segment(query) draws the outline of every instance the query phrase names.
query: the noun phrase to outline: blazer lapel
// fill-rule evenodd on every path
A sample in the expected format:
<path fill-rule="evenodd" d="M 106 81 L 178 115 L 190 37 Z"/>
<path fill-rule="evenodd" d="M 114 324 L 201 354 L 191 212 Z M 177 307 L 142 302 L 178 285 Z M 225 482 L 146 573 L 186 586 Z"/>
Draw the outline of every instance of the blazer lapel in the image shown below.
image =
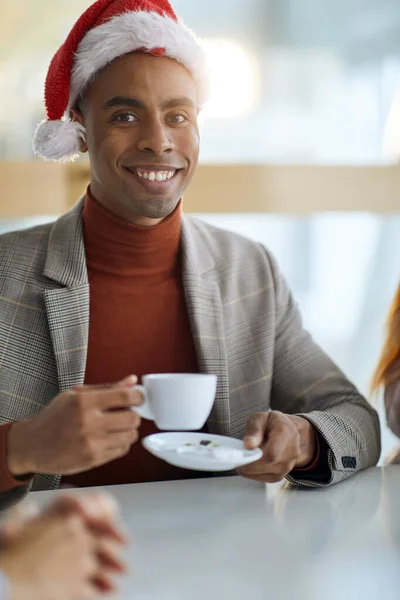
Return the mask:
<path fill-rule="evenodd" d="M 57 368 L 60 392 L 66 391 L 75 385 L 83 384 L 85 375 L 88 342 L 89 322 L 89 289 L 83 236 L 82 213 L 82 200 L 71 212 L 62 217 L 55 223 L 50 237 L 44 273 L 47 278 L 57 283 L 60 287 L 44 291 L 44 300 Z"/>
<path fill-rule="evenodd" d="M 218 382 L 216 398 L 208 423 L 210 432 L 226 435 L 230 435 L 230 415 L 228 365 L 224 331 L 223 310 L 219 287 L 215 277 L 215 261 L 197 228 L 198 224 L 184 216 L 182 229 L 183 281 L 188 312 L 190 320 L 198 358 L 200 372 L 217 374 Z"/>

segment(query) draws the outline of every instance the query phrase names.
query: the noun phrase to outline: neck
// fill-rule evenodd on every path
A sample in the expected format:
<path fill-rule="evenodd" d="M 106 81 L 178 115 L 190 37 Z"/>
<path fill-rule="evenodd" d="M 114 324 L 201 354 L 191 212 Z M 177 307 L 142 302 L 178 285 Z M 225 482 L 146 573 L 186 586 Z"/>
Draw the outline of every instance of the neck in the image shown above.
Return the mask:
<path fill-rule="evenodd" d="M 109 198 L 104 198 L 104 194 L 101 189 L 98 188 L 95 181 L 92 181 L 88 189 L 87 193 L 91 195 L 91 197 L 96 199 L 97 203 L 101 205 L 104 209 L 115 217 L 123 220 L 130 224 L 136 225 L 142 227 L 153 227 L 158 225 L 165 220 L 168 216 L 161 218 L 151 218 L 135 214 L 130 210 L 117 202 L 109 202 Z"/>
<path fill-rule="evenodd" d="M 151 276 L 156 279 L 163 278 L 174 272 L 179 262 L 181 230 L 181 206 L 179 205 L 173 213 L 153 227 L 142 226 L 134 224 L 114 215 L 99 203 L 88 190 L 83 213 L 84 235 L 88 269 L 100 271 L 115 276 Z"/>

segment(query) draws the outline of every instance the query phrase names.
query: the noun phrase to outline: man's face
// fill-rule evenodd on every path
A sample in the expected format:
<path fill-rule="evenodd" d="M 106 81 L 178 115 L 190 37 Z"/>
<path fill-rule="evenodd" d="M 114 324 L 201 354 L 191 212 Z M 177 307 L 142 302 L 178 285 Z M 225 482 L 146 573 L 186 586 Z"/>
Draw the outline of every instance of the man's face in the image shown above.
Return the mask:
<path fill-rule="evenodd" d="M 74 116 L 84 124 L 87 132 L 86 142 L 91 162 L 91 190 L 95 198 L 110 211 L 128 221 L 143 225 L 153 225 L 173 212 L 194 174 L 198 162 L 199 144 L 197 93 L 196 85 L 191 75 L 182 65 L 168 58 L 137 53 L 124 56 L 113 63 L 95 79 L 85 95 L 81 113 L 73 110 Z"/>

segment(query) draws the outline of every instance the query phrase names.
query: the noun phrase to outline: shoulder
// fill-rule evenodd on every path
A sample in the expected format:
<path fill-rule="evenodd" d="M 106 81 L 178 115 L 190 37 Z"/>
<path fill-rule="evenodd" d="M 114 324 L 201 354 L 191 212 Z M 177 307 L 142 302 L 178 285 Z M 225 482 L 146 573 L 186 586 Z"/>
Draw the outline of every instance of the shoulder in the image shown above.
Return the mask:
<path fill-rule="evenodd" d="M 185 217 L 185 236 L 186 250 L 191 258 L 191 269 L 203 273 L 204 277 L 218 285 L 224 304 L 232 304 L 236 299 L 248 297 L 253 298 L 253 305 L 259 303 L 274 302 L 275 295 L 280 276 L 279 269 L 273 256 L 263 245 L 238 234 L 213 226 L 191 217 Z"/>
<path fill-rule="evenodd" d="M 205 244 L 215 260 L 216 264 L 226 261 L 230 261 L 247 262 L 253 260 L 267 264 L 269 263 L 271 256 L 270 252 L 260 243 L 249 239 L 241 235 L 209 224 L 199 219 L 185 215 L 184 219 L 191 236 L 193 242 L 201 242 Z"/>
<path fill-rule="evenodd" d="M 0 235 L 0 278 L 4 278 L 11 274 L 17 274 L 21 277 L 31 275 L 35 277 L 38 273 L 42 274 L 48 256 L 58 252 L 66 252 L 77 236 L 81 236 L 81 222 L 82 202 L 78 202 L 69 212 L 62 215 L 57 220 L 33 227 L 10 232 Z"/>
<path fill-rule="evenodd" d="M 8 232 L 0 235 L 0 248 L 2 252 L 11 251 L 17 247 L 22 247 L 26 248 L 35 247 L 48 241 L 55 223 L 55 221 L 50 222 L 32 227 Z"/>
<path fill-rule="evenodd" d="M 26 229 L 14 231 L 0 235 L 0 278 L 8 277 L 11 273 L 15 275 L 28 272 L 32 273 L 43 267 L 47 251 L 48 244 L 54 224 L 54 222 L 45 224 Z"/>

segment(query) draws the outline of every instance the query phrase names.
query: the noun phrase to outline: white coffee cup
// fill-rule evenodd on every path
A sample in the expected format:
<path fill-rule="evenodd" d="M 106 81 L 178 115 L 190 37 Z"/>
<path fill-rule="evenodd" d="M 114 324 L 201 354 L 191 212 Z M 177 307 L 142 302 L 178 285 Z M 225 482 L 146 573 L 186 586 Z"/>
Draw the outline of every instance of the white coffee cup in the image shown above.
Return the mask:
<path fill-rule="evenodd" d="M 181 431 L 198 430 L 202 428 L 206 422 L 214 403 L 218 376 L 210 374 L 150 374 L 142 378 L 142 384 L 134 387 L 143 394 L 144 404 L 133 409 L 143 418 L 154 421 L 159 429 Z"/>

